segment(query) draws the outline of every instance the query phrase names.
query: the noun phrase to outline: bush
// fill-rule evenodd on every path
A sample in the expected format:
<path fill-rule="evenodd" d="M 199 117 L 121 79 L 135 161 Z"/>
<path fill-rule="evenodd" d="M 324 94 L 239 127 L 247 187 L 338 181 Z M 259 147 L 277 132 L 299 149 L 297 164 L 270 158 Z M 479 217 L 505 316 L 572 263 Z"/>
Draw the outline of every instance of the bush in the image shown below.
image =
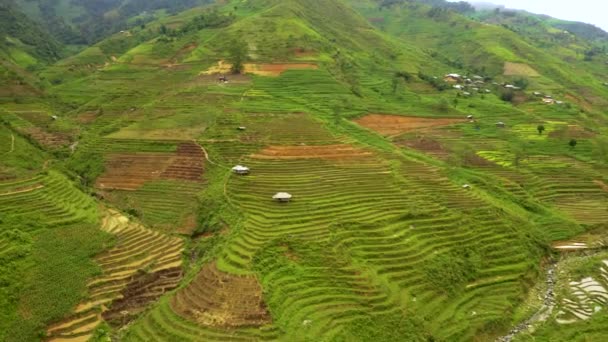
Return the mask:
<path fill-rule="evenodd" d="M 511 102 L 514 100 L 515 96 L 514 91 L 509 89 L 505 89 L 501 91 L 500 96 L 501 100 L 505 101 L 506 102 Z"/>
<path fill-rule="evenodd" d="M 468 249 L 458 251 L 454 251 L 447 253 L 437 254 L 423 264 L 423 270 L 428 281 L 434 285 L 438 290 L 451 295 L 461 290 L 465 283 L 472 281 L 477 277 L 478 272 L 482 265 L 482 259 L 478 252 Z"/>

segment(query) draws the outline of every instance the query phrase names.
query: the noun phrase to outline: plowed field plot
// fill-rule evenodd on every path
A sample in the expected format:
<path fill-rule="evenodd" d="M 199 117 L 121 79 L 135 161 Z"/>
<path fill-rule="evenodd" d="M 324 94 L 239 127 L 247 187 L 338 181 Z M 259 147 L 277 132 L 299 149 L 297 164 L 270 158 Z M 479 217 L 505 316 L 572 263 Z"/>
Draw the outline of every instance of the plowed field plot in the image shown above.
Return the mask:
<path fill-rule="evenodd" d="M 106 318 L 116 325 L 121 325 L 131 320 L 149 303 L 155 300 L 167 291 L 176 287 L 182 275 L 181 271 L 183 243 L 181 239 L 164 235 L 146 228 L 115 211 L 108 211 L 102 222 L 102 230 L 116 236 L 117 242 L 115 246 L 95 259 L 101 267 L 103 273 L 88 283 L 88 297 L 75 308 L 73 315 L 47 329 L 49 341 L 81 340 L 86 341 L 91 337 L 96 327 Z"/>
<path fill-rule="evenodd" d="M 284 72 L 288 70 L 300 70 L 305 69 L 314 70 L 319 68 L 316 64 L 308 63 L 287 63 L 285 64 L 245 64 L 245 73 L 251 73 L 256 75 L 265 76 L 279 76 Z"/>
<path fill-rule="evenodd" d="M 183 143 L 178 146 L 178 151 L 175 153 L 130 153 L 110 154 L 107 158 L 106 165 L 106 169 L 103 175 L 99 177 L 96 183 L 96 188 L 103 189 L 136 190 L 142 186 L 147 182 L 162 179 L 170 179 L 192 181 L 200 181 L 204 169 L 202 149 L 196 143 Z"/>
<path fill-rule="evenodd" d="M 598 134 L 594 132 L 577 125 L 569 125 L 561 129 L 550 132 L 549 136 L 552 138 L 580 138 L 578 139 L 587 138 L 592 138 Z"/>
<path fill-rule="evenodd" d="M 271 146 L 264 149 L 258 153 L 252 155 L 251 157 L 257 159 L 335 159 L 335 160 L 369 156 L 373 153 L 345 144 L 336 144 L 334 145 L 306 146 Z"/>
<path fill-rule="evenodd" d="M 171 305 L 175 312 L 186 319 L 196 322 L 201 325 L 210 326 L 233 327 L 259 326 L 269 323 L 271 319 L 263 300 L 262 288 L 255 276 L 239 276 L 222 272 L 217 269 L 214 262 L 205 266 L 194 280 L 185 288 L 179 291 L 173 299 Z"/>
<path fill-rule="evenodd" d="M 194 143 L 184 143 L 177 146 L 177 157 L 173 159 L 170 165 L 165 169 L 161 175 L 161 178 L 166 179 L 184 180 L 195 181 L 200 181 L 202 175 L 204 171 L 204 166 L 203 162 L 204 158 L 203 152 L 200 146 Z"/>
<path fill-rule="evenodd" d="M 39 143 L 44 146 L 53 148 L 67 145 L 70 141 L 68 137 L 65 135 L 55 133 L 51 133 L 43 130 L 37 127 L 31 127 L 23 130 L 25 134 L 30 136 Z"/>
<path fill-rule="evenodd" d="M 318 65 L 311 63 L 284 63 L 262 64 L 256 64 L 248 63 L 244 65 L 244 74 L 253 74 L 261 76 L 278 76 L 287 70 L 318 69 Z M 206 75 L 229 74 L 231 69 L 232 65 L 223 61 L 219 61 L 218 63 L 200 74 Z"/>
<path fill-rule="evenodd" d="M 145 182 L 158 179 L 163 172 L 173 163 L 176 157 L 174 154 L 162 153 L 126 153 L 124 154 L 112 154 L 107 157 L 106 169 L 103 175 L 99 177 L 96 183 L 96 187 L 102 189 L 112 189 L 135 190 L 142 186 Z"/>
<path fill-rule="evenodd" d="M 432 118 L 412 117 L 395 115 L 379 114 L 370 114 L 356 120 L 354 121 L 360 125 L 373 130 L 383 135 L 392 136 L 415 130 L 422 130 L 437 127 L 446 126 L 458 123 L 462 123 L 463 119 L 449 118 Z"/>
<path fill-rule="evenodd" d="M 441 158 L 447 157 L 448 151 L 444 148 L 440 142 L 431 138 L 423 137 L 417 137 L 413 138 L 401 140 L 397 142 L 399 145 L 403 145 L 408 147 L 414 149 L 430 154 L 436 157 Z"/>

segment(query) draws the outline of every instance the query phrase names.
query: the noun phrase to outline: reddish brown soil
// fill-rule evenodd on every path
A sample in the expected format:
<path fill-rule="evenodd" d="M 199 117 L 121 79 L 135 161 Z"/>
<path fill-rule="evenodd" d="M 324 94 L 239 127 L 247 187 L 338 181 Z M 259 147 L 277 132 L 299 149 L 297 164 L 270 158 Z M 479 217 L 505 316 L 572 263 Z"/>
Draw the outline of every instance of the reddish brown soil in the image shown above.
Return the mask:
<path fill-rule="evenodd" d="M 378 132 L 381 134 L 389 136 L 396 135 L 415 130 L 421 130 L 465 122 L 461 119 L 447 118 L 427 118 L 380 114 L 370 114 L 356 120 L 355 121 L 360 125 Z"/>
<path fill-rule="evenodd" d="M 97 111 L 90 111 L 79 114 L 76 119 L 77 122 L 83 124 L 88 124 L 93 122 L 97 119 L 98 113 Z"/>
<path fill-rule="evenodd" d="M 107 157 L 105 173 L 99 177 L 96 182 L 96 188 L 103 189 L 136 190 L 146 182 L 161 179 L 170 179 L 199 182 L 202 181 L 201 177 L 204 171 L 204 156 L 200 146 L 193 142 L 187 142 L 179 145 L 176 153 L 134 153 L 112 154 Z"/>
<path fill-rule="evenodd" d="M 463 157 L 463 159 L 464 165 L 469 166 L 478 166 L 482 167 L 491 166 L 497 165 L 490 161 L 482 157 L 481 157 L 475 153 L 471 152 L 472 153 L 466 153 Z"/>
<path fill-rule="evenodd" d="M 295 49 L 294 50 L 294 55 L 299 58 L 307 57 L 311 57 L 317 55 L 317 53 L 313 51 L 308 51 L 302 48 L 297 48 Z"/>
<path fill-rule="evenodd" d="M 29 136 L 43 146 L 48 147 L 55 148 L 65 146 L 69 144 L 70 142 L 69 138 L 65 135 L 54 133 L 50 133 L 45 131 L 40 128 L 36 127 L 31 127 L 23 130 L 25 134 Z"/>
<path fill-rule="evenodd" d="M 592 138 L 598 135 L 594 132 L 586 130 L 582 127 L 577 125 L 570 125 L 565 128 L 551 132 L 549 135 L 552 138 Z"/>
<path fill-rule="evenodd" d="M 166 153 L 126 153 L 122 154 L 112 154 L 107 157 L 105 173 L 96 180 L 96 187 L 100 189 L 110 189 L 135 190 L 142 186 L 145 182 L 158 179 L 163 172 L 169 167 L 176 157 L 174 154 Z"/>
<path fill-rule="evenodd" d="M 402 145 L 427 153 L 434 155 L 441 156 L 447 154 L 447 152 L 440 143 L 436 140 L 426 137 L 420 136 L 422 137 L 417 137 L 412 139 L 404 140 L 397 142 L 398 144 Z"/>
<path fill-rule="evenodd" d="M 162 173 L 160 177 L 164 179 L 172 179 L 192 181 L 201 181 L 201 177 L 204 171 L 204 155 L 200 146 L 192 142 L 183 143 L 178 146 L 177 153 L 177 157 L 173 159 L 171 163 Z"/>
<path fill-rule="evenodd" d="M 345 144 L 336 144 L 332 145 L 304 146 L 269 146 L 251 157 L 258 159 L 345 159 L 369 156 L 373 153 Z"/>
<path fill-rule="evenodd" d="M 274 64 L 245 64 L 245 73 L 251 73 L 260 75 L 265 76 L 278 76 L 284 72 L 288 70 L 311 69 L 318 69 L 318 66 L 316 64 L 308 63 L 278 63 Z"/>
<path fill-rule="evenodd" d="M 200 325 L 226 327 L 251 327 L 260 326 L 268 323 L 272 320 L 263 301 L 262 288 L 255 276 L 239 276 L 225 273 L 218 270 L 214 262 L 205 266 L 191 283 L 187 287 L 182 289 L 172 298 L 171 305 L 174 311 L 179 315 Z"/>
<path fill-rule="evenodd" d="M 140 271 L 133 277 L 126 288 L 121 292 L 122 298 L 113 301 L 110 309 L 102 314 L 103 318 L 111 325 L 116 328 L 125 325 L 137 317 L 145 308 L 150 303 L 156 300 L 166 292 L 176 288 L 182 276 L 182 272 L 181 268 L 171 268 L 152 273 L 148 273 Z"/>

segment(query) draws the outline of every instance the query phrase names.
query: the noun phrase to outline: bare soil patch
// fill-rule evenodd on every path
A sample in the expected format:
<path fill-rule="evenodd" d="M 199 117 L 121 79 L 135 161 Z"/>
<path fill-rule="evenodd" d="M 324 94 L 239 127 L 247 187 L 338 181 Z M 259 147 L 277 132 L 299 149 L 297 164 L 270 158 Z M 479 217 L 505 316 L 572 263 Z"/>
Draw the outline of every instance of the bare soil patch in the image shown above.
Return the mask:
<path fill-rule="evenodd" d="M 270 146 L 257 153 L 252 155 L 252 158 L 261 159 L 345 159 L 370 156 L 372 153 L 347 144 L 335 144 L 333 145 L 303 146 Z"/>
<path fill-rule="evenodd" d="M 102 314 L 103 318 L 111 325 L 116 328 L 127 324 L 138 316 L 146 307 L 150 303 L 156 300 L 166 292 L 176 288 L 182 276 L 182 271 L 180 267 L 176 267 L 152 273 L 148 273 L 140 270 L 137 274 L 132 277 L 127 286 L 121 293 L 121 298 L 114 301 L 109 310 Z"/>
<path fill-rule="evenodd" d="M 397 144 L 401 145 L 427 153 L 438 156 L 442 156 L 447 154 L 447 152 L 439 141 L 426 137 L 420 136 L 398 141 Z"/>
<path fill-rule="evenodd" d="M 525 76 L 534 77 L 541 75 L 535 70 L 527 64 L 521 63 L 505 62 L 504 69 L 504 75 L 509 76 Z"/>
<path fill-rule="evenodd" d="M 23 130 L 25 134 L 30 136 L 33 139 L 42 145 L 46 147 L 56 148 L 68 145 L 71 142 L 67 135 L 47 132 L 40 128 L 36 127 L 30 127 Z"/>
<path fill-rule="evenodd" d="M 191 181 L 201 181 L 201 177 L 204 172 L 204 154 L 200 146 L 193 142 L 179 144 L 176 152 L 177 157 L 172 160 L 170 164 L 162 173 L 160 177 L 164 179 L 171 179 Z"/>
<path fill-rule="evenodd" d="M 354 121 L 362 126 L 373 130 L 383 135 L 392 136 L 415 130 L 422 130 L 465 122 L 461 119 L 449 118 L 428 118 L 404 116 L 384 114 L 369 114 Z"/>
<path fill-rule="evenodd" d="M 317 54 L 317 52 L 309 50 L 307 50 L 303 48 L 295 48 L 294 50 L 294 54 L 296 58 L 315 57 Z"/>
<path fill-rule="evenodd" d="M 253 74 L 263 76 L 278 76 L 282 73 L 288 70 L 299 69 L 318 69 L 318 65 L 311 63 L 283 63 L 261 64 L 245 63 L 243 74 Z M 210 75 L 231 74 L 232 65 L 222 60 L 215 65 L 200 74 L 203 75 Z"/>
<path fill-rule="evenodd" d="M 308 63 L 287 63 L 283 64 L 245 64 L 245 73 L 249 73 L 262 76 L 278 76 L 284 72 L 288 70 L 317 69 L 319 68 L 316 64 Z"/>
<path fill-rule="evenodd" d="M 556 130 L 549 133 L 549 137 L 554 138 L 593 138 L 598 134 L 594 132 L 577 125 L 569 125 L 561 129 Z"/>
<path fill-rule="evenodd" d="M 198 182 L 202 181 L 201 177 L 204 172 L 204 155 L 200 146 L 193 142 L 186 142 L 179 145 L 176 153 L 130 153 L 112 154 L 107 157 L 105 173 L 100 176 L 96 182 L 96 188 L 101 189 L 136 190 L 142 186 L 145 182 L 161 179 L 168 179 L 190 181 Z"/>
<path fill-rule="evenodd" d="M 225 273 L 218 270 L 214 262 L 203 267 L 195 279 L 186 287 L 182 289 L 172 298 L 171 305 L 173 309 L 178 315 L 202 325 L 224 327 L 251 327 L 264 325 L 270 322 L 271 318 L 263 299 L 262 288 L 255 276 L 241 276 Z"/>
<path fill-rule="evenodd" d="M 94 122 L 97 118 L 99 113 L 96 111 L 90 111 L 79 114 L 76 119 L 77 122 L 83 124 L 88 124 Z"/>
<path fill-rule="evenodd" d="M 146 182 L 158 179 L 163 172 L 175 161 L 177 155 L 169 153 L 123 153 L 119 154 L 112 154 L 107 157 L 105 173 L 96 180 L 96 187 L 100 189 L 136 190 Z"/>

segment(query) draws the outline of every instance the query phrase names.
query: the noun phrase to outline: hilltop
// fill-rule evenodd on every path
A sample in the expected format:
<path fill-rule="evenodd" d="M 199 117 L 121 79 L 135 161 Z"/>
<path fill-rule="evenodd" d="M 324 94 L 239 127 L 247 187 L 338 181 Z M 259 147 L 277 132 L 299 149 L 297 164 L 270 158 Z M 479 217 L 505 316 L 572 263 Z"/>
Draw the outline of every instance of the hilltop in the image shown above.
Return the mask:
<path fill-rule="evenodd" d="M 511 334 L 522 340 L 605 336 L 602 293 L 608 294 L 607 261 L 603 248 L 608 220 L 608 139 L 606 54 L 584 52 L 602 48 L 603 36 L 559 30 L 552 19 L 521 14 L 478 12 L 466 5 L 447 5 L 444 1 L 358 0 L 238 0 L 213 2 L 111 1 L 92 8 L 89 2 L 75 2 L 68 12 L 64 1 L 49 2 L 43 14 L 38 1 L 20 2 L 7 13 L 48 42 L 45 46 L 10 27 L 3 31 L 15 44 L 1 50 L 13 89 L 0 103 L 0 208 L 9 215 L 0 220 L 0 258 L 4 260 L 0 285 L 0 340 L 19 341 L 80 339 L 137 341 L 312 340 L 341 341 L 490 341 Z M 41 30 L 52 16 L 64 24 L 49 30 L 59 43 Z M 24 64 L 14 51 L 21 51 L 37 61 L 34 68 Z M 559 251 L 585 248 L 588 258 Z M 529 321 L 549 307 L 554 309 L 544 320 Z M 536 332 L 516 327 L 534 323 Z"/>

